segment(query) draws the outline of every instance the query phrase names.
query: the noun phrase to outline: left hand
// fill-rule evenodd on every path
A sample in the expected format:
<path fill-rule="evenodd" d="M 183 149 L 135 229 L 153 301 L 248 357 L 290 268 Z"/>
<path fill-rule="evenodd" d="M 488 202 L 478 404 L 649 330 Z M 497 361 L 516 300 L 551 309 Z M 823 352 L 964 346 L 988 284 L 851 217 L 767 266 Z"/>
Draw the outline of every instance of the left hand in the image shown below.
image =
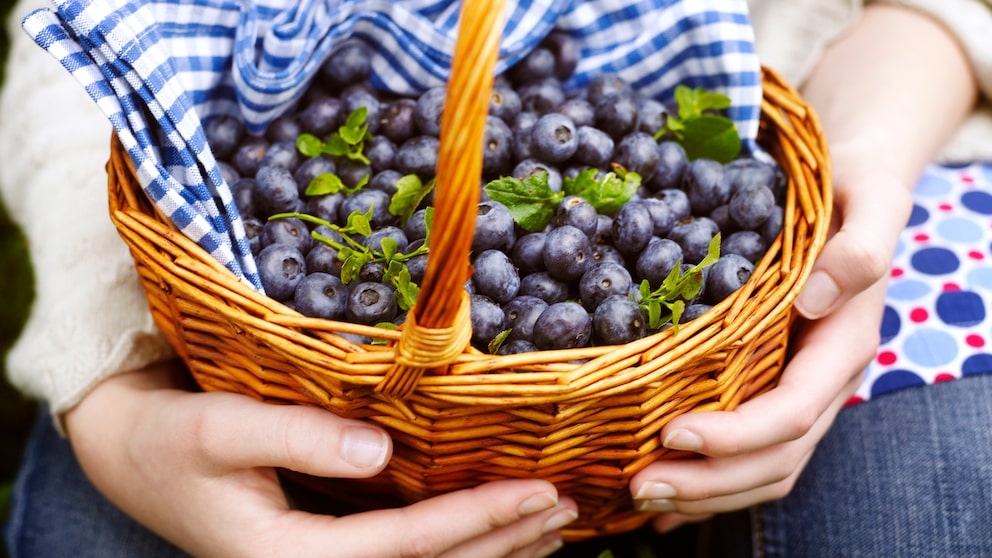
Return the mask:
<path fill-rule="evenodd" d="M 867 319 L 881 314 L 887 281 L 882 279 L 822 319 L 805 323 L 795 342 L 796 351 L 774 389 L 728 412 L 687 413 L 673 419 L 660 433 L 666 447 L 699 452 L 698 458 L 659 461 L 648 466 L 632 478 L 631 489 L 637 507 L 643 511 L 663 512 L 654 521 L 654 527 L 663 533 L 685 522 L 705 520 L 713 514 L 735 510 L 783 497 L 790 492 L 818 442 L 825 434 L 839 411 L 859 386 L 866 365 L 875 355 L 879 336 L 877 319 Z"/>

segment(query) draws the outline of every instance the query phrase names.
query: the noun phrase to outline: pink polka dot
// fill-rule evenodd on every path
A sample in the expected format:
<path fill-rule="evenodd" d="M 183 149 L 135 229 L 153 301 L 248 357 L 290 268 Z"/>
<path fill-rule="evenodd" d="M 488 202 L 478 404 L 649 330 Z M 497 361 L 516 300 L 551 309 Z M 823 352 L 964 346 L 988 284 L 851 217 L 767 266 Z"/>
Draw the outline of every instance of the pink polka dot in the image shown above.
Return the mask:
<path fill-rule="evenodd" d="M 943 292 L 957 292 L 961 290 L 961 288 L 958 284 L 954 283 L 945 283 L 942 287 Z"/>
<path fill-rule="evenodd" d="M 952 374 L 943 372 L 936 375 L 933 382 L 944 382 L 953 380 L 956 378 Z"/>
<path fill-rule="evenodd" d="M 975 183 L 974 182 L 974 178 L 972 176 L 968 175 L 962 175 L 960 178 L 962 183 L 971 184 Z"/>
<path fill-rule="evenodd" d="M 890 273 L 891 277 L 900 277 L 904 274 L 904 270 L 900 268 L 893 268 Z"/>
<path fill-rule="evenodd" d="M 886 366 L 894 364 L 897 360 L 897 356 L 894 352 L 890 351 L 882 351 L 877 356 L 877 360 L 879 364 Z"/>
<path fill-rule="evenodd" d="M 926 321 L 929 317 L 928 313 L 926 309 L 920 308 L 915 308 L 910 312 L 909 316 L 912 321 L 917 323 L 921 323 Z"/>
<path fill-rule="evenodd" d="M 918 234 L 913 237 L 915 241 L 920 242 L 925 242 L 929 240 L 929 236 L 928 235 L 924 233 L 919 233 L 921 234 Z"/>
<path fill-rule="evenodd" d="M 974 260 L 979 261 L 983 260 L 984 256 L 981 252 L 977 251 L 969 251 L 968 253 L 968 257 Z"/>
<path fill-rule="evenodd" d="M 953 210 L 953 206 L 951 204 L 947 203 L 942 203 L 940 204 L 939 204 L 938 208 L 942 211 L 948 212 Z"/>
<path fill-rule="evenodd" d="M 974 334 L 966 336 L 965 340 L 966 344 L 972 347 L 977 348 L 982 348 L 985 344 L 985 340 L 981 336 Z"/>
<path fill-rule="evenodd" d="M 853 395 L 855 396 L 852 396 L 846 401 L 845 406 L 850 406 L 858 404 L 864 402 L 863 398 L 857 395 Z"/>

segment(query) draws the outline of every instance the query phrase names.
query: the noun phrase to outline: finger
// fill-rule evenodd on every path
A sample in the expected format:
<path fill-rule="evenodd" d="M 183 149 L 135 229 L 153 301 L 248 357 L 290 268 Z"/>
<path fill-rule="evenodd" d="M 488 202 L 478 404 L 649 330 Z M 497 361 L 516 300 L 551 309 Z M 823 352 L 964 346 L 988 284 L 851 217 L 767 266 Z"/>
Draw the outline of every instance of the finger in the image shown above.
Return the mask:
<path fill-rule="evenodd" d="M 578 517 L 577 506 L 573 500 L 564 497 L 555 508 L 531 516 L 525 517 L 510 524 L 475 538 L 445 553 L 443 558 L 473 558 L 481 556 L 517 556 L 521 557 L 546 556 L 562 546 L 560 529 L 571 523 Z"/>
<path fill-rule="evenodd" d="M 894 253 L 899 234 L 907 221 L 911 207 L 911 199 L 904 188 L 888 179 L 879 178 L 870 184 L 850 184 L 846 189 L 838 191 L 837 205 L 841 212 L 842 223 L 839 230 L 826 244 L 815 262 L 810 276 L 795 302 L 795 306 L 802 315 L 810 319 L 817 319 L 834 311 L 858 293 L 870 287 L 887 273 Z"/>
<path fill-rule="evenodd" d="M 474 556 L 479 558 L 504 556 L 514 548 L 524 548 L 538 541 L 547 530 L 545 526 L 551 521 L 552 531 L 562 525 L 559 515 L 563 512 L 572 518 L 576 516 L 574 503 L 570 501 L 559 502 L 556 489 L 546 481 L 521 479 L 494 482 L 428 499 L 403 508 L 372 511 L 338 518 L 311 515 L 300 512 L 289 512 L 290 521 L 278 530 L 281 539 L 296 541 L 298 556 L 326 556 L 329 549 L 337 549 L 339 555 L 349 555 L 347 550 L 360 549 L 362 555 L 383 557 L 400 556 L 441 556 L 450 551 L 452 556 Z M 468 543 L 518 521 L 526 517 L 522 528 L 502 530 L 502 540 L 486 537 L 487 545 L 473 545 Z M 476 554 L 464 554 L 459 546 L 472 551 Z M 397 541 L 402 541 L 402 547 L 397 549 Z"/>
<path fill-rule="evenodd" d="M 857 387 L 855 380 L 861 376 L 865 367 L 874 355 L 878 344 L 878 325 L 884 301 L 886 281 L 879 281 L 829 317 L 808 324 L 795 353 L 781 375 L 778 385 L 770 391 L 742 404 L 733 411 L 687 413 L 674 418 L 661 432 L 663 445 L 670 448 L 697 452 L 712 456 L 730 456 L 749 452 L 800 438 L 808 431 L 835 399 L 849 397 Z"/>
<path fill-rule="evenodd" d="M 653 528 L 659 533 L 667 533 L 683 525 L 691 523 L 696 523 L 706 521 L 712 518 L 715 514 L 691 515 L 686 515 L 675 512 L 659 514 L 652 522 Z"/>
<path fill-rule="evenodd" d="M 194 447 L 207 457 L 206 462 L 214 464 L 219 471 L 271 467 L 279 467 L 321 477 L 356 478 L 373 476 L 384 468 L 392 451 L 391 441 L 383 429 L 365 422 L 342 418 L 325 410 L 308 406 L 267 404 L 236 394 L 209 393 L 202 396 L 214 398 L 209 405 L 199 404 L 200 412 L 191 415 L 188 431 L 195 441 Z"/>

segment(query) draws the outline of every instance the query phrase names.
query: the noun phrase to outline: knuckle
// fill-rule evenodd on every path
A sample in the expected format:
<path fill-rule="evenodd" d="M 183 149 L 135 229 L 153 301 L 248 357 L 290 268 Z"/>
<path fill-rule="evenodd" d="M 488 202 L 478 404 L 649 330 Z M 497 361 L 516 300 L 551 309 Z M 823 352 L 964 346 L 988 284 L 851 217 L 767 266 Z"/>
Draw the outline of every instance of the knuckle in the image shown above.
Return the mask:
<path fill-rule="evenodd" d="M 853 234 L 847 234 L 845 240 L 845 249 L 850 268 L 853 275 L 862 286 L 866 287 L 878 281 L 889 271 L 890 259 L 882 255 L 884 251 L 865 242 L 865 240 Z"/>

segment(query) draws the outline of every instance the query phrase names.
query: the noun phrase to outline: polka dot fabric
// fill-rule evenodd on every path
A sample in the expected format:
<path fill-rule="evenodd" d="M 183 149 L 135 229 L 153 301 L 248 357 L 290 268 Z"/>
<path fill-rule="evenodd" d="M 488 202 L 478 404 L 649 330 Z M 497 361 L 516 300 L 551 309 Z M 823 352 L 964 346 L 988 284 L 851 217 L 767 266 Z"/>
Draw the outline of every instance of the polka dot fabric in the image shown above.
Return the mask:
<path fill-rule="evenodd" d="M 992 373 L 992 221 L 992 164 L 959 167 L 930 166 L 916 187 L 912 214 L 897 246 L 881 328 L 881 343 L 876 357 L 866 370 L 865 380 L 848 404 L 855 404 L 902 388 L 952 380 L 973 374 Z"/>

